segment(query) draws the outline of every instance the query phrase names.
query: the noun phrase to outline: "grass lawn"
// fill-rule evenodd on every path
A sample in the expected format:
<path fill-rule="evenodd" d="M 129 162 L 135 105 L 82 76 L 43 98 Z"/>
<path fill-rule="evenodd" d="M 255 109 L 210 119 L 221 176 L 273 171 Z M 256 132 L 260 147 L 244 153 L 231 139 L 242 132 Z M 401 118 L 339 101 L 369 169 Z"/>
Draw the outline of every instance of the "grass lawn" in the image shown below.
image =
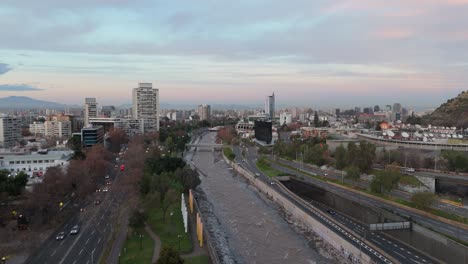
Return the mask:
<path fill-rule="evenodd" d="M 124 249 L 122 249 L 121 254 L 120 263 L 137 264 L 144 264 L 151 263 L 154 247 L 154 242 L 152 238 L 147 234 L 143 227 L 136 230 L 130 234 L 124 245 Z M 140 247 L 140 240 L 139 236 L 135 234 L 135 232 L 144 236 L 141 240 L 141 250 Z"/>
<path fill-rule="evenodd" d="M 209 257 L 205 255 L 201 255 L 203 256 L 199 256 L 184 258 L 185 262 L 183 263 L 188 264 L 209 264 L 210 262 Z"/>
<path fill-rule="evenodd" d="M 223 152 L 226 157 L 230 160 L 232 161 L 234 160 L 236 156 L 233 152 L 231 148 L 227 147 L 225 148 L 223 148 Z"/>
<path fill-rule="evenodd" d="M 399 183 L 406 185 L 419 187 L 423 185 L 415 176 L 399 173 L 399 178 L 400 176 Z M 373 169 L 371 172 L 371 174 L 378 176 L 379 175 L 384 171 L 380 170 L 377 170 Z"/>
<path fill-rule="evenodd" d="M 269 165 L 267 161 L 262 158 L 256 162 L 256 164 L 257 168 L 269 177 L 283 176 L 286 174 L 282 172 L 273 168 Z"/>
<path fill-rule="evenodd" d="M 165 222 L 163 220 L 163 216 L 161 208 L 158 205 L 146 204 L 146 212 L 148 217 L 147 222 L 152 229 L 154 233 L 158 235 L 162 243 L 162 247 L 167 246 L 172 247 L 177 250 L 179 249 L 179 242 L 178 235 L 182 235 L 182 238 L 180 238 L 180 247 L 181 253 L 190 253 L 193 247 L 191 240 L 190 233 L 185 233 L 180 205 L 180 201 L 178 201 L 169 208 L 166 214 Z M 175 212 L 171 220 L 170 211 Z"/>

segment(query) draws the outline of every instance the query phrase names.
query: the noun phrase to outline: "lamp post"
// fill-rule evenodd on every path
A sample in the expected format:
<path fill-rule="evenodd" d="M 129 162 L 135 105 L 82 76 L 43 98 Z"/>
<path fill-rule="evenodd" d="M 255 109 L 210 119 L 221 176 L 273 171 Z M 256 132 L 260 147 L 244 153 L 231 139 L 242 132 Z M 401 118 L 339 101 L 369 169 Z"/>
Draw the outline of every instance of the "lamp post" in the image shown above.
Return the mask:
<path fill-rule="evenodd" d="M 139 234 L 140 249 L 141 251 L 142 247 L 142 241 L 143 235 L 141 234 Z"/>
<path fill-rule="evenodd" d="M 177 237 L 178 239 L 178 248 L 180 252 L 181 249 L 181 241 L 182 235 L 179 234 Z"/>

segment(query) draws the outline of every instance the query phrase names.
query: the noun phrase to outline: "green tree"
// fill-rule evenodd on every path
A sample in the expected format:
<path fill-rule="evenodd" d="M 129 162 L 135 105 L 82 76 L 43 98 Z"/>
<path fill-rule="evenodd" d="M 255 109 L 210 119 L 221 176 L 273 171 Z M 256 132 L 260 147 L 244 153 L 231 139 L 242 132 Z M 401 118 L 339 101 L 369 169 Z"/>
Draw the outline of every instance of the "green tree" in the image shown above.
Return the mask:
<path fill-rule="evenodd" d="M 370 184 L 370 188 L 372 192 L 379 193 L 387 193 L 394 189 L 398 186 L 399 178 L 400 180 L 400 175 L 398 171 L 394 170 L 385 170 L 378 173 L 371 182 Z"/>
<path fill-rule="evenodd" d="M 184 259 L 179 255 L 179 252 L 174 249 L 170 247 L 166 247 L 166 246 L 161 249 L 157 263 L 158 264 L 182 264 L 184 263 Z"/>
<path fill-rule="evenodd" d="M 132 228 L 136 228 L 143 227 L 147 218 L 146 214 L 143 213 L 138 210 L 134 210 L 132 214 L 129 219 L 129 224 Z"/>
<path fill-rule="evenodd" d="M 181 169 L 177 169 L 174 173 L 174 180 L 182 186 L 183 190 L 183 192 L 187 193 L 190 189 L 195 189 L 201 182 L 197 171 L 192 169 L 188 166 L 185 167 Z"/>
<path fill-rule="evenodd" d="M 441 156 L 447 161 L 447 166 L 450 171 L 467 172 L 468 172 L 468 155 L 460 151 L 449 150 L 441 152 Z"/>
<path fill-rule="evenodd" d="M 357 160 L 359 153 L 359 149 L 356 144 L 355 142 L 349 142 L 347 148 L 347 157 L 346 155 L 347 164 L 350 166 L 357 166 Z"/>
<path fill-rule="evenodd" d="M 346 150 L 344 146 L 342 145 L 338 146 L 335 151 L 335 155 L 336 165 L 335 163 L 336 168 L 340 170 L 346 167 L 347 160 L 346 159 Z"/>
<path fill-rule="evenodd" d="M 372 144 L 364 141 L 360 141 L 359 149 L 357 159 L 357 165 L 362 172 L 369 172 L 372 168 L 373 162 L 374 164 L 375 152 L 376 150 L 375 145 Z"/>
<path fill-rule="evenodd" d="M 431 206 L 435 201 L 435 197 L 436 197 L 433 193 L 427 192 L 417 192 L 411 197 L 411 201 L 415 203 L 416 207 L 420 208 L 421 209 L 427 209 L 431 207 Z"/>
<path fill-rule="evenodd" d="M 345 169 L 346 174 L 346 178 L 351 179 L 355 181 L 359 179 L 361 174 L 359 168 L 354 166 L 350 166 Z"/>

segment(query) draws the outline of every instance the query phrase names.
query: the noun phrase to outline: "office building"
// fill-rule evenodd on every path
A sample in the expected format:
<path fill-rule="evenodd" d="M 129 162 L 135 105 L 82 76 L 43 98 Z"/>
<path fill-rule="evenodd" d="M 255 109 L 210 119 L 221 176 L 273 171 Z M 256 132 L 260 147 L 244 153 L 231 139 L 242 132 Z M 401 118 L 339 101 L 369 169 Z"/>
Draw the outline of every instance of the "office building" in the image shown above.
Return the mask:
<path fill-rule="evenodd" d="M 335 109 L 335 115 L 338 119 L 340 116 L 340 109 Z"/>
<path fill-rule="evenodd" d="M 31 153 L 26 153 L 21 155 L 11 154 L 0 154 L 0 169 L 5 169 L 11 172 L 24 172 L 31 176 L 35 174 L 41 175 L 45 174 L 48 168 L 58 166 L 67 166 L 70 160 L 73 156 L 74 151 L 50 151 L 44 150 L 40 151 Z"/>
<path fill-rule="evenodd" d="M 104 128 L 101 126 L 97 126 L 93 127 L 86 127 L 81 130 L 81 133 L 82 145 L 86 147 L 91 147 L 97 144 L 102 144 L 104 141 Z"/>
<path fill-rule="evenodd" d="M 271 144 L 273 135 L 272 134 L 272 122 L 270 121 L 255 121 L 254 129 L 255 133 L 255 138 L 259 141 L 261 141 L 267 144 Z"/>
<path fill-rule="evenodd" d="M 393 108 L 393 112 L 396 113 L 401 113 L 402 108 L 400 103 L 394 103 Z"/>
<path fill-rule="evenodd" d="M 359 107 L 355 107 L 354 110 L 356 114 L 361 113 L 361 108 Z"/>
<path fill-rule="evenodd" d="M 89 125 L 89 119 L 92 118 L 96 118 L 98 115 L 96 98 L 85 98 L 84 113 L 84 125 L 85 127 Z"/>
<path fill-rule="evenodd" d="M 133 89 L 132 100 L 133 98 L 133 108 L 132 112 L 134 119 L 143 119 L 143 132 L 159 131 L 159 114 L 160 110 L 159 103 L 159 90 L 152 87 L 152 83 L 139 83 L 139 87 Z"/>
<path fill-rule="evenodd" d="M 392 106 L 390 105 L 386 105 L 386 109 L 384 110 L 391 112 L 392 110 Z"/>
<path fill-rule="evenodd" d="M 113 106 L 102 106 L 101 113 L 103 117 L 115 117 L 116 115 L 116 108 Z"/>
<path fill-rule="evenodd" d="M 14 147 L 21 137 L 21 123 L 16 117 L 6 116 L 0 116 L 0 147 L 3 148 L 9 148 Z"/>
<path fill-rule="evenodd" d="M 272 120 L 273 120 L 275 116 L 275 97 L 274 92 L 271 96 L 267 96 L 265 104 L 265 113 L 271 121 Z"/>
<path fill-rule="evenodd" d="M 201 121 L 205 120 L 210 121 L 211 119 L 211 106 L 206 104 L 203 104 L 198 106 L 198 111 L 197 111 Z"/>
<path fill-rule="evenodd" d="M 380 110 L 380 106 L 379 105 L 375 105 L 374 108 L 374 113 L 377 112 L 381 111 Z"/>

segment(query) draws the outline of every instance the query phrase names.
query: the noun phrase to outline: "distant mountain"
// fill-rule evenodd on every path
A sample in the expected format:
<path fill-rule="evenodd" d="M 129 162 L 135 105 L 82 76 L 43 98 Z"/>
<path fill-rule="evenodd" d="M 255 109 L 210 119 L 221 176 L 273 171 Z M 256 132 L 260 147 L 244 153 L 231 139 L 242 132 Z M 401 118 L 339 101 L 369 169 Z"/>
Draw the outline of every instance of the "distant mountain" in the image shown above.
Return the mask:
<path fill-rule="evenodd" d="M 66 107 L 66 105 L 58 103 L 34 99 L 29 97 L 21 96 L 10 96 L 8 97 L 0 98 L 0 108 L 3 109 L 22 109 L 41 108 L 62 109 Z"/>
<path fill-rule="evenodd" d="M 446 103 L 444 103 L 430 114 L 425 116 L 423 118 L 426 123 L 437 126 L 461 127 L 466 128 L 468 127 L 468 91 L 464 91 L 456 97 L 448 100 Z"/>

